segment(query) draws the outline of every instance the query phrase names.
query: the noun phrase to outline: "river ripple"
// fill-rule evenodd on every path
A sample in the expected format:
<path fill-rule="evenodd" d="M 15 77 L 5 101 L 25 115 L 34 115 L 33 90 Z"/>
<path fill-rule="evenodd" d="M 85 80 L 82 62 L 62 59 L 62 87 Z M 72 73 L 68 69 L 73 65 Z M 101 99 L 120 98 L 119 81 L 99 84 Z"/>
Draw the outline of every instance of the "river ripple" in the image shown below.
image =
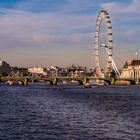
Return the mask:
<path fill-rule="evenodd" d="M 102 86 L 86 89 L 81 86 L 64 86 L 60 85 L 56 86 L 36 85 L 31 85 L 26 87 L 22 86 L 0 86 L 0 140 L 66 140 L 140 140 L 140 86 Z"/>

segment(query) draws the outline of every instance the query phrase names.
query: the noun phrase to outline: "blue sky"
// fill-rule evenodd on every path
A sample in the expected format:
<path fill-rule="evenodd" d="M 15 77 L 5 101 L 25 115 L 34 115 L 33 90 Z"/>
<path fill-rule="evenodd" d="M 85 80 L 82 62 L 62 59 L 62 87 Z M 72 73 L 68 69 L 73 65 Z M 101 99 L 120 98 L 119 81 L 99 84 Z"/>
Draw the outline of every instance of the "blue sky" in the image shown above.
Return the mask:
<path fill-rule="evenodd" d="M 140 32 L 140 0 L 73 0 L 0 0 L 0 57 L 8 62 L 14 66 L 22 66 L 26 67 L 33 66 L 41 66 L 48 67 L 52 65 L 64 66 L 68 66 L 72 64 L 78 64 L 90 68 L 95 66 L 94 57 L 94 43 L 93 39 L 94 35 L 96 17 L 101 9 L 106 9 L 109 13 L 111 17 L 111 23 L 112 21 L 114 47 L 113 50 L 116 55 L 125 63 L 126 60 L 136 58 L 135 54 L 137 51 L 140 55 L 140 38 L 139 40 Z M 116 59 L 115 61 L 119 67 L 123 65 L 120 61 Z"/>

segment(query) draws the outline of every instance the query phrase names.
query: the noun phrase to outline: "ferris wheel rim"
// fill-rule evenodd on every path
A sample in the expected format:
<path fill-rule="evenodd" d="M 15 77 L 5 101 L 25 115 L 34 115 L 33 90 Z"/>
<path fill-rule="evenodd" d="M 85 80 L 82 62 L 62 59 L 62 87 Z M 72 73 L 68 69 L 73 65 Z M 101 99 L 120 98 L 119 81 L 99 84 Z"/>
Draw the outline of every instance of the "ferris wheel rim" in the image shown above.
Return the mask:
<path fill-rule="evenodd" d="M 103 74 L 101 70 L 100 64 L 99 53 L 99 49 L 101 45 L 99 41 L 100 36 L 100 32 L 102 21 L 102 19 L 105 19 L 106 24 L 107 40 L 107 45 L 105 44 L 106 45 L 106 49 L 108 49 L 107 59 L 107 63 L 106 63 L 104 75 L 108 75 L 111 69 L 111 65 L 113 50 L 113 40 L 112 33 L 113 35 L 112 31 L 111 20 L 109 15 L 107 11 L 105 10 L 101 10 L 98 15 L 96 21 L 96 26 L 94 39 L 95 55 L 95 59 L 96 69 L 102 77 L 103 75 Z"/>

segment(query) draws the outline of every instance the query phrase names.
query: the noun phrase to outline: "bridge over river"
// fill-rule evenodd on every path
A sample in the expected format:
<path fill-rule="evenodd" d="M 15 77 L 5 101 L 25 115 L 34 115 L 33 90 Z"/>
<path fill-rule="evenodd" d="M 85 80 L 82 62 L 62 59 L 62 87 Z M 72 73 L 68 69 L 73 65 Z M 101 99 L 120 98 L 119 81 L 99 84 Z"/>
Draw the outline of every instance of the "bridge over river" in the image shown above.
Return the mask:
<path fill-rule="evenodd" d="M 40 82 L 42 81 L 51 83 L 49 84 L 52 85 L 57 85 L 60 81 L 61 83 L 64 82 L 68 82 L 66 83 L 70 82 L 75 81 L 79 82 L 80 85 L 83 85 L 90 82 L 90 81 L 94 82 L 101 81 L 105 81 L 103 82 L 108 84 L 109 85 L 118 84 L 122 85 L 121 84 L 137 85 L 140 84 L 140 79 L 126 78 L 109 78 L 93 77 L 75 77 L 77 78 L 71 77 L 40 77 L 24 76 L 18 76 L 16 77 L 9 76 L 5 77 L 1 77 L 0 80 L 2 82 L 12 81 L 12 80 L 16 81 L 20 81 L 22 84 L 23 85 L 28 85 L 29 82 Z"/>

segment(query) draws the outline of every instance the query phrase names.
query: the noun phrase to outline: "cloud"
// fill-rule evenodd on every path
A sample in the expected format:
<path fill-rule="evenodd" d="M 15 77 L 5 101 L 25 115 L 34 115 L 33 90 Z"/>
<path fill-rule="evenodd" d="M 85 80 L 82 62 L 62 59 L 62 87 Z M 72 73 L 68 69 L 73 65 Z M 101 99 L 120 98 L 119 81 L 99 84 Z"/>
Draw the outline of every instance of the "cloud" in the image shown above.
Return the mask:
<path fill-rule="evenodd" d="M 42 62 L 39 64 L 52 63 L 55 59 L 60 62 L 60 59 L 63 64 L 67 64 L 71 58 L 67 58 L 63 60 L 62 58 L 58 57 L 59 56 L 58 52 L 67 54 L 67 56 L 75 55 L 74 52 L 78 52 L 77 56 L 84 51 L 92 49 L 89 41 L 91 33 L 89 31 L 93 32 L 92 28 L 93 24 L 93 17 L 84 15 L 76 16 L 69 15 L 69 16 L 58 13 L 52 12 L 35 13 L 26 11 L 19 10 L 5 9 L 0 9 L 4 14 L 0 15 L 1 22 L 0 23 L 0 39 L 1 45 L 0 47 L 1 51 L 0 55 L 5 58 L 6 56 L 10 59 L 9 61 L 15 64 L 19 64 L 21 63 L 28 66 L 32 63 L 33 64 L 38 62 L 39 63 L 41 58 L 49 60 L 49 62 Z M 34 58 L 35 62 L 31 60 Z M 75 60 L 71 60 L 71 64 L 72 62 Z M 56 55 L 49 55 L 54 54 Z"/>
<path fill-rule="evenodd" d="M 115 13 L 127 13 L 125 14 L 132 13 L 138 13 L 138 12 L 140 8 L 140 1 L 138 0 L 132 0 L 132 3 L 127 3 L 129 4 L 125 3 L 122 3 L 124 4 L 116 2 L 112 2 L 101 4 L 101 6 L 102 8 L 112 12 Z"/>

